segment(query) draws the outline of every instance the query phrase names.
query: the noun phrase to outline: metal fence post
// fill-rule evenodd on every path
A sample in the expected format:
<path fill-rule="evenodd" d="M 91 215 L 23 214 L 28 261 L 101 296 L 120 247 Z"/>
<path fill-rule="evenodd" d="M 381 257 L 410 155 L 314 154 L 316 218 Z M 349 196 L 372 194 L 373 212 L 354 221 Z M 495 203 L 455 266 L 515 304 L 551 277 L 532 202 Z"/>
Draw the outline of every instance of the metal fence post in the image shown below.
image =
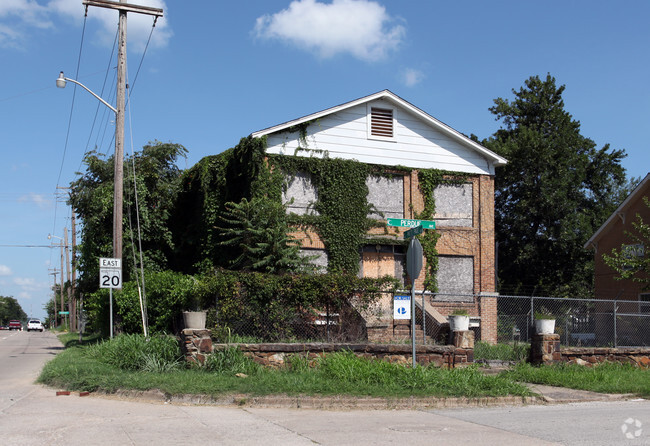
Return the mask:
<path fill-rule="evenodd" d="M 617 348 L 617 303 L 615 300 L 613 303 L 613 315 L 614 319 L 613 323 L 614 329 L 614 347 Z"/>
<path fill-rule="evenodd" d="M 426 318 L 425 303 L 425 299 L 424 288 L 421 295 L 422 297 L 422 311 L 421 311 L 423 322 L 422 320 L 423 340 L 423 344 L 427 345 L 426 344 Z"/>

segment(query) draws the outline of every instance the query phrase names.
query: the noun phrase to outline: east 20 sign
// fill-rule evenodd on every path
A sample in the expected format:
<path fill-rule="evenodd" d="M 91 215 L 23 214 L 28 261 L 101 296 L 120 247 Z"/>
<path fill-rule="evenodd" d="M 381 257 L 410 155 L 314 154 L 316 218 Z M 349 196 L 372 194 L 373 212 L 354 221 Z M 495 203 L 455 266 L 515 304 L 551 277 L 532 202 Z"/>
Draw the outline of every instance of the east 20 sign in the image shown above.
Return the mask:
<path fill-rule="evenodd" d="M 100 288 L 122 289 L 122 276 L 121 259 L 113 258 L 100 258 L 100 271 L 99 284 Z"/>

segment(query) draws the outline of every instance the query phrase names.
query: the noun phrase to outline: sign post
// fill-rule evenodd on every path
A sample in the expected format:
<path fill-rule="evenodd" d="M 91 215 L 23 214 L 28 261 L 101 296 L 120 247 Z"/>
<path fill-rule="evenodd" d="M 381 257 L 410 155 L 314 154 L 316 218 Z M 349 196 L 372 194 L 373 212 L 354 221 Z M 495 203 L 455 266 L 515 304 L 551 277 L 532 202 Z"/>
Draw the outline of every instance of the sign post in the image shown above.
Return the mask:
<path fill-rule="evenodd" d="M 110 338 L 113 338 L 113 306 L 112 291 L 114 288 L 118 289 L 122 289 L 122 274 L 121 259 L 117 258 L 100 258 L 99 267 L 100 265 L 100 288 L 109 288 L 109 314 L 110 334 Z"/>
<path fill-rule="evenodd" d="M 416 366 L 416 352 L 415 319 L 415 281 L 419 276 L 422 266 L 422 260 L 423 250 L 421 244 L 417 238 L 412 237 L 407 252 L 407 273 L 411 280 L 411 323 L 412 345 L 412 365 L 414 369 Z"/>

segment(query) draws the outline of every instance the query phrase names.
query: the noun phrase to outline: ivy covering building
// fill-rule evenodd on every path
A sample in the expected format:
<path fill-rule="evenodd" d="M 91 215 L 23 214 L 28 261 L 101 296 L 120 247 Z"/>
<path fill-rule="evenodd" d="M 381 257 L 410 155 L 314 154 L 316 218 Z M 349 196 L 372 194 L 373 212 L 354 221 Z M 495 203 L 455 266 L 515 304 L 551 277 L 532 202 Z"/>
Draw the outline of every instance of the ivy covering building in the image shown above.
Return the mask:
<path fill-rule="evenodd" d="M 257 132 L 242 140 L 233 149 L 205 158 L 184 173 L 182 188 L 172 220 L 177 269 L 192 273 L 203 268 L 241 266 L 269 271 L 280 263 L 291 269 L 294 253 L 281 250 L 285 236 L 313 270 L 370 277 L 392 276 L 408 287 L 405 263 L 407 243 L 403 236 L 408 227 L 387 226 L 387 218 L 435 220 L 437 227 L 418 236 L 424 249 L 424 272 L 416 282 L 416 290 L 432 292 L 418 312 L 425 315 L 431 336 L 446 322 L 446 315 L 457 309 L 466 309 L 475 318 L 478 336 L 485 341 L 496 342 L 495 250 L 494 215 L 494 178 L 497 168 L 508 161 L 391 92 L 386 90 Z M 393 327 L 392 294 L 381 301 L 379 311 L 361 315 L 371 341 L 390 338 Z"/>

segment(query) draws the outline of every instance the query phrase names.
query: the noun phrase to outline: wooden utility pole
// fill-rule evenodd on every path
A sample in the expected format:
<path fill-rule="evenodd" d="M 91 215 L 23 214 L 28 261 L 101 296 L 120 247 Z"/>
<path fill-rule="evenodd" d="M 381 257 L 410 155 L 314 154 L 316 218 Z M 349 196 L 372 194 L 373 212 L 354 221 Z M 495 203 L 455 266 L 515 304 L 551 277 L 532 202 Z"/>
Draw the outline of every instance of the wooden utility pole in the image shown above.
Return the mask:
<path fill-rule="evenodd" d="M 156 16 L 156 18 L 164 16 L 162 9 L 131 4 L 127 4 L 124 0 L 118 2 L 103 0 L 83 0 L 82 3 L 87 6 L 93 6 L 119 10 L 118 37 L 117 105 L 115 142 L 116 141 L 114 160 L 114 201 L 113 224 L 113 258 L 122 259 L 123 209 L 123 161 L 124 127 L 126 88 L 126 56 L 127 34 L 127 12 L 131 12 Z"/>
<path fill-rule="evenodd" d="M 71 275 L 70 264 L 68 238 L 68 232 L 67 228 L 64 228 L 64 239 L 66 262 L 66 279 L 68 284 L 67 289 L 67 297 L 69 316 L 69 326 L 68 328 L 71 333 L 73 330 L 72 312 L 71 285 Z"/>
<path fill-rule="evenodd" d="M 57 272 L 55 267 L 50 274 L 53 275 L 54 279 L 53 295 L 54 311 L 54 328 L 58 327 L 57 326 L 57 313 L 56 292 L 56 278 Z"/>
<path fill-rule="evenodd" d="M 60 249 L 61 265 L 60 273 L 61 281 L 60 279 L 61 284 L 60 289 L 60 311 L 65 311 L 64 298 L 64 291 L 63 293 L 64 285 L 64 278 L 63 274 L 64 268 L 64 245 L 61 241 L 60 245 L 61 251 Z"/>
<path fill-rule="evenodd" d="M 71 252 L 72 264 L 71 262 L 72 278 L 71 284 L 72 304 L 72 308 L 71 321 L 73 321 L 73 325 L 77 330 L 79 326 L 77 314 L 78 314 L 77 298 L 76 293 L 76 229 L 75 214 L 74 209 L 71 209 L 71 242 L 72 240 Z"/>

